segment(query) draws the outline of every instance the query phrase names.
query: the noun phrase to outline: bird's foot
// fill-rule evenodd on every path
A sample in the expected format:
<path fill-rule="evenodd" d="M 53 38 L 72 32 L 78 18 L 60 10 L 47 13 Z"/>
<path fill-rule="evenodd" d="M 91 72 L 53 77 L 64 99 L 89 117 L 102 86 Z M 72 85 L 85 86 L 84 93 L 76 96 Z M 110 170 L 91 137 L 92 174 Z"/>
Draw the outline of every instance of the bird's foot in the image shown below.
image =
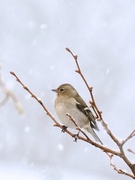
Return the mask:
<path fill-rule="evenodd" d="M 65 133 L 64 132 L 66 131 L 67 127 L 63 125 L 62 128 L 61 132 Z"/>
<path fill-rule="evenodd" d="M 74 142 L 77 142 L 79 135 L 79 131 L 78 133 L 73 135 L 72 137 L 74 138 Z"/>

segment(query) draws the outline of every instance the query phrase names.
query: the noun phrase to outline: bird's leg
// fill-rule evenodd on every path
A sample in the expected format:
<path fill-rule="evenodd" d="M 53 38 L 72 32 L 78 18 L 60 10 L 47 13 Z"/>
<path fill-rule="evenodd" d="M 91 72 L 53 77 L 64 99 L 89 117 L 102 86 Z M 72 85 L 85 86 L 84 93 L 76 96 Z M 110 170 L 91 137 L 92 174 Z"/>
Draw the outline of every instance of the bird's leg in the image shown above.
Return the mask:
<path fill-rule="evenodd" d="M 72 137 L 74 138 L 74 142 L 77 142 L 79 135 L 80 131 L 78 131 L 78 133 L 73 135 Z"/>
<path fill-rule="evenodd" d="M 62 131 L 60 131 L 64 133 L 66 131 L 67 127 L 63 125 L 62 127 Z"/>

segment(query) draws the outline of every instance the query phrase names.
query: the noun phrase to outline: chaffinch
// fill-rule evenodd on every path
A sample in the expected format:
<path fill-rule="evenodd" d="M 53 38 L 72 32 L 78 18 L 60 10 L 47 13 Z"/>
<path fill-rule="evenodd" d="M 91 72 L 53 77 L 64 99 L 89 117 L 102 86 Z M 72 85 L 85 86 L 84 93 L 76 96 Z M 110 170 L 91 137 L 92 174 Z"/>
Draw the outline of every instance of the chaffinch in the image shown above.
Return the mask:
<path fill-rule="evenodd" d="M 99 131 L 99 129 L 95 120 L 95 118 L 91 111 L 88 107 L 84 101 L 80 96 L 73 86 L 69 84 L 61 84 L 57 89 L 53 89 L 51 90 L 57 93 L 57 97 L 55 101 L 55 107 L 56 113 L 59 119 L 64 126 L 71 128 L 76 128 L 75 124 L 71 121 L 67 115 L 66 115 L 67 113 L 73 117 L 76 123 L 79 127 L 84 129 L 88 131 L 94 138 L 96 141 L 102 143 L 100 144 L 104 144 L 102 142 L 96 134 L 94 130 L 94 129 L 98 131 Z"/>

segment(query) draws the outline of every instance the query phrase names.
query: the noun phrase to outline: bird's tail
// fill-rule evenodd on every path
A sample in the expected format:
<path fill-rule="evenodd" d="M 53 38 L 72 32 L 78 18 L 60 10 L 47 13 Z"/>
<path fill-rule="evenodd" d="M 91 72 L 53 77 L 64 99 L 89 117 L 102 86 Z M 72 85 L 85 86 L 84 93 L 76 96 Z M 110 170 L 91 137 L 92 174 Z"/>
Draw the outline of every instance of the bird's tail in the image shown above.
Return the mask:
<path fill-rule="evenodd" d="M 93 129 L 89 126 L 90 127 L 85 127 L 86 130 L 94 137 L 95 141 L 99 142 L 103 145 L 102 141 L 101 141 Z"/>
<path fill-rule="evenodd" d="M 102 142 L 92 128 L 93 133 L 92 134 L 94 138 L 97 142 L 100 142 L 103 146 L 103 143 Z"/>

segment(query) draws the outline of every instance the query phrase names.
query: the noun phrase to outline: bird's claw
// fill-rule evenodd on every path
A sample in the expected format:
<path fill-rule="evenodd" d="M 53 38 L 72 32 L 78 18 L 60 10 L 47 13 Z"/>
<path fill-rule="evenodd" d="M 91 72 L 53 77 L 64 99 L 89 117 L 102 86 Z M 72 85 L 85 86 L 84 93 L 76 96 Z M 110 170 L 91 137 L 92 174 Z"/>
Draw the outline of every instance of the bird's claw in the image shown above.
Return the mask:
<path fill-rule="evenodd" d="M 79 134 L 78 132 L 76 135 L 75 133 L 72 137 L 74 138 L 74 142 L 77 142 Z"/>
<path fill-rule="evenodd" d="M 61 132 L 65 133 L 64 132 L 66 131 L 67 127 L 63 125 L 62 128 Z"/>

